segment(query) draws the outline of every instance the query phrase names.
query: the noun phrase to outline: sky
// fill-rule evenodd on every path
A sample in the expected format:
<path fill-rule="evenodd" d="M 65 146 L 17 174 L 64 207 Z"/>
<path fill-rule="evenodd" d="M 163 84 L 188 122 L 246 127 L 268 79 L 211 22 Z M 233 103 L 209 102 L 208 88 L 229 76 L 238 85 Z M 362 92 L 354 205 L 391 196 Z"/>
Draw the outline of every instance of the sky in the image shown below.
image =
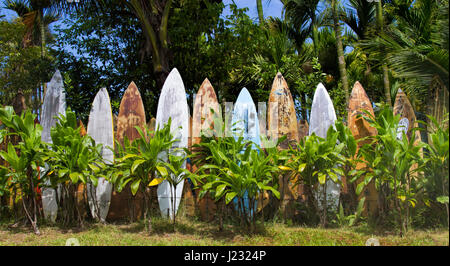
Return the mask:
<path fill-rule="evenodd" d="M 270 16 L 275 17 L 281 17 L 283 5 L 280 0 L 262 0 L 264 17 L 266 18 Z M 240 8 L 248 7 L 250 9 L 247 13 L 251 19 L 256 20 L 258 19 L 258 16 L 256 4 L 256 0 L 234 0 L 235 4 Z M 224 0 L 223 2 L 226 7 L 223 12 L 221 16 L 225 16 L 230 13 L 229 4 L 233 2 L 233 0 Z"/>
<path fill-rule="evenodd" d="M 283 6 L 280 0 L 262 0 L 263 6 L 264 17 L 267 18 L 268 16 L 277 17 L 281 17 L 282 11 Z M 247 13 L 252 19 L 257 20 L 258 16 L 256 4 L 256 0 L 234 0 L 235 4 L 240 8 L 248 7 L 249 9 Z M 3 8 L 3 1 L 0 1 L 1 4 L 0 15 L 5 15 L 8 20 L 10 20 L 16 17 L 16 13 L 12 11 Z M 229 4 L 233 2 L 233 0 L 224 0 L 223 2 L 226 6 L 221 16 L 225 16 L 230 14 Z"/>

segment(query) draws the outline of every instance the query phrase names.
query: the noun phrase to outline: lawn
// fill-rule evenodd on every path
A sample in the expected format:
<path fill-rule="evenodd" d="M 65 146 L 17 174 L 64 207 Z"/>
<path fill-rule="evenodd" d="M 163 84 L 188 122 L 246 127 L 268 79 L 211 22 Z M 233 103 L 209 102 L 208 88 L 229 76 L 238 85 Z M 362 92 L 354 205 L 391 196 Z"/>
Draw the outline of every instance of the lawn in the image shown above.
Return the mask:
<path fill-rule="evenodd" d="M 449 246 L 449 231 L 442 229 L 409 231 L 404 237 L 400 237 L 392 232 L 375 232 L 366 226 L 362 226 L 349 228 L 327 229 L 296 226 L 291 226 L 281 223 L 266 223 L 264 228 L 260 225 L 256 233 L 248 234 L 231 225 L 225 225 L 222 231 L 212 224 L 183 218 L 178 221 L 175 233 L 172 229 L 172 225 L 167 221 L 160 219 L 153 219 L 153 232 L 149 234 L 145 232 L 143 223 L 101 224 L 88 223 L 83 229 L 77 228 L 68 229 L 58 226 L 40 225 L 41 236 L 37 236 L 27 227 L 21 226 L 13 228 L 9 227 L 10 223 L 1 223 L 0 228 L 0 246 L 64 246 L 68 238 L 76 238 L 82 246 L 364 246 L 368 238 L 377 238 L 381 246 Z"/>

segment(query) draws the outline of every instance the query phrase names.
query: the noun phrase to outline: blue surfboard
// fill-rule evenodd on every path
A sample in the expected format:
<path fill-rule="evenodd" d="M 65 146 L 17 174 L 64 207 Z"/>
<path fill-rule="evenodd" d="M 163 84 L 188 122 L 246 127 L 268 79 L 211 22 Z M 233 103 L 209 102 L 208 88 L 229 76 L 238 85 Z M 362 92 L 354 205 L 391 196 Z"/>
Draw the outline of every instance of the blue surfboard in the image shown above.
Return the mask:
<path fill-rule="evenodd" d="M 251 96 L 249 92 L 246 88 L 243 88 L 238 96 L 238 97 L 234 106 L 231 122 L 232 126 L 232 133 L 234 138 L 237 139 L 241 136 L 246 140 L 249 140 L 253 142 L 252 149 L 257 149 L 261 145 L 259 123 L 256 107 Z M 244 196 L 244 206 L 247 212 L 249 209 L 249 201 L 246 193 Z M 235 198 L 233 201 L 237 209 L 237 198 Z M 241 151 L 242 154 L 245 151 Z M 257 204 L 255 200 L 255 206 Z"/>

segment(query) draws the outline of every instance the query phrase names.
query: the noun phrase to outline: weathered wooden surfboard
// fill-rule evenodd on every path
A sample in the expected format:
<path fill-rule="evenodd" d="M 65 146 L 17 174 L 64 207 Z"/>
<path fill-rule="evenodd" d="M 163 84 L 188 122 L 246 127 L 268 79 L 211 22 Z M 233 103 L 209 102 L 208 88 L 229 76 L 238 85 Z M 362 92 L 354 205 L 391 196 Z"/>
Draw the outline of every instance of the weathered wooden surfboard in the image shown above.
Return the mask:
<path fill-rule="evenodd" d="M 112 150 L 114 149 L 114 142 L 113 121 L 112 112 L 109 95 L 106 88 L 102 88 L 97 94 L 93 101 L 89 117 L 89 120 L 87 130 L 87 134 L 93 138 L 96 144 L 102 144 L 103 146 L 101 153 L 102 157 L 107 164 L 112 164 L 114 160 L 114 154 Z M 87 190 L 88 200 L 91 211 L 92 217 L 100 219 L 100 221 L 105 221 L 109 208 L 111 199 L 112 185 L 101 176 L 98 180 L 98 184 L 96 188 L 91 184 L 87 184 Z"/>
<path fill-rule="evenodd" d="M 408 139 L 414 138 L 414 145 L 418 145 L 421 140 L 420 130 L 416 130 L 414 136 L 412 132 L 413 128 L 418 128 L 418 124 L 414 110 L 412 106 L 405 93 L 400 88 L 397 93 L 394 105 L 394 115 L 400 115 L 399 127 L 397 137 L 400 138 L 403 136 L 401 131 L 405 132 Z M 414 164 L 410 169 L 410 171 L 416 170 L 419 164 Z M 419 176 L 417 172 L 411 175 L 416 178 Z M 422 148 L 420 153 L 423 154 Z"/>
<path fill-rule="evenodd" d="M 269 95 L 268 108 L 268 135 L 273 138 L 280 138 L 287 135 L 287 139 L 283 142 L 279 144 L 282 149 L 289 149 L 289 144 L 294 145 L 298 140 L 298 128 L 295 107 L 294 102 L 286 81 L 280 72 L 278 72 L 273 82 L 271 91 Z"/>
<path fill-rule="evenodd" d="M 41 137 L 42 142 L 52 143 L 50 132 L 52 127 L 54 127 L 57 121 L 56 116 L 65 115 L 66 105 L 64 87 L 63 80 L 60 71 L 57 70 L 48 85 L 43 104 L 42 106 L 41 123 L 43 129 Z M 42 191 L 42 201 L 44 216 L 47 219 L 53 222 L 56 220 L 58 207 L 56 196 L 56 190 L 52 188 L 44 188 Z"/>
<path fill-rule="evenodd" d="M 400 88 L 397 93 L 394 105 L 394 115 L 400 115 L 400 124 L 407 126 L 406 134 L 408 138 L 415 137 L 416 141 L 420 141 L 421 139 L 419 131 L 416 131 L 415 136 L 412 136 L 412 129 L 418 126 L 416 116 L 413 108 L 405 93 Z"/>
<path fill-rule="evenodd" d="M 194 103 L 193 113 L 192 120 L 192 144 L 196 144 L 200 143 L 201 135 L 206 134 L 206 136 L 211 136 L 208 134 L 208 130 L 212 130 L 214 125 L 213 120 L 213 112 L 219 116 L 219 104 L 214 89 L 209 80 L 205 78 L 198 91 L 195 98 Z"/>
<path fill-rule="evenodd" d="M 122 146 L 125 135 L 130 142 L 141 136 L 135 128 L 135 126 L 139 126 L 143 131 L 146 124 L 145 111 L 140 93 L 135 83 L 131 82 L 124 94 L 122 98 L 117 119 L 117 125 L 116 138 Z M 107 218 L 112 220 L 124 218 L 131 214 L 131 217 L 135 218 L 141 216 L 142 211 L 141 208 L 142 204 L 140 204 L 144 197 L 138 192 L 135 197 L 132 194 L 128 184 L 120 193 L 113 191 L 111 197 L 109 210 Z"/>
<path fill-rule="evenodd" d="M 368 111 L 374 117 L 374 111 L 372 107 L 372 104 L 361 84 L 357 81 L 354 85 L 350 96 L 348 110 L 348 126 L 355 139 L 361 139 L 370 136 L 374 136 L 377 134 L 377 130 L 371 126 L 362 116 L 366 116 L 364 110 Z M 365 196 L 365 208 L 364 212 L 374 215 L 378 208 L 378 193 L 372 180 L 359 196 L 359 199 Z M 370 143 L 370 139 L 365 141 L 359 141 L 357 149 L 358 149 L 365 144 Z M 347 192 L 346 186 L 352 185 L 347 183 L 344 177 L 342 181 L 344 185 L 343 192 Z M 357 163 L 356 169 L 360 169 L 365 167 L 365 163 Z M 363 181 L 363 177 L 361 177 L 354 186 L 356 188 L 357 184 Z"/>
<path fill-rule="evenodd" d="M 205 78 L 198 91 L 194 100 L 192 122 L 192 145 L 200 143 L 202 134 L 206 134 L 210 136 L 206 130 L 212 130 L 214 126 L 213 119 L 213 113 L 220 115 L 219 110 L 219 105 L 215 91 L 209 80 Z M 217 207 L 213 199 L 207 194 L 202 199 L 198 199 L 198 206 L 202 220 L 212 220 L 217 209 Z M 198 190 L 194 192 L 198 196 L 199 192 Z M 195 169 L 199 166 L 195 166 Z"/>
<path fill-rule="evenodd" d="M 163 86 L 158 103 L 156 119 L 156 123 L 157 127 L 162 128 L 168 121 L 171 117 L 171 132 L 177 140 L 173 145 L 171 153 L 178 156 L 183 156 L 184 151 L 174 149 L 181 148 L 179 149 L 186 148 L 188 144 L 189 116 L 185 88 L 181 77 L 177 69 L 175 67 L 170 73 Z M 174 190 L 171 186 L 165 179 L 161 184 L 158 185 L 157 193 L 160 210 L 163 216 L 173 218 L 173 212 L 176 215 L 183 191 L 184 182 L 180 182 Z M 174 211 L 171 203 L 173 198 L 175 199 L 175 209 Z M 161 154 L 162 159 L 167 161 L 167 154 Z M 185 167 L 186 163 L 185 161 L 182 166 Z"/>
<path fill-rule="evenodd" d="M 284 136 L 287 136 L 286 140 L 279 144 L 281 149 L 289 149 L 289 145 L 295 147 L 299 139 L 297 120 L 294 102 L 286 81 L 279 71 L 274 78 L 271 91 L 269 95 L 268 108 L 268 136 L 273 139 L 278 139 Z M 281 176 L 279 181 L 280 185 L 281 203 L 282 211 L 286 217 L 294 214 L 294 201 L 298 196 L 297 186 L 295 186 L 295 180 L 290 180 L 288 175 L 286 174 Z"/>
<path fill-rule="evenodd" d="M 311 135 L 314 133 L 318 136 L 322 138 L 326 138 L 328 130 L 330 126 L 334 126 L 335 121 L 337 120 L 335 110 L 333 104 L 329 95 L 322 83 L 319 83 L 316 89 L 313 99 L 310 116 L 309 135 Z M 340 185 L 336 184 L 332 181 L 328 179 L 326 188 L 327 200 L 327 205 L 337 207 L 339 201 L 340 189 Z M 318 195 L 324 193 L 320 191 L 322 186 L 319 187 Z M 321 203 L 319 200 L 319 206 Z"/>
<path fill-rule="evenodd" d="M 258 148 L 255 146 L 261 146 L 260 133 L 258 117 L 256 107 L 251 96 L 249 92 L 246 88 L 243 88 L 239 94 L 234 106 L 232 116 L 231 122 L 232 128 L 232 133 L 235 139 L 241 136 L 246 140 L 249 140 L 253 142 L 252 146 L 253 150 Z M 249 202 L 248 198 L 244 195 L 244 207 L 249 211 Z M 237 205 L 237 198 L 234 198 L 233 202 Z M 254 203 L 257 204 L 257 201 Z"/>

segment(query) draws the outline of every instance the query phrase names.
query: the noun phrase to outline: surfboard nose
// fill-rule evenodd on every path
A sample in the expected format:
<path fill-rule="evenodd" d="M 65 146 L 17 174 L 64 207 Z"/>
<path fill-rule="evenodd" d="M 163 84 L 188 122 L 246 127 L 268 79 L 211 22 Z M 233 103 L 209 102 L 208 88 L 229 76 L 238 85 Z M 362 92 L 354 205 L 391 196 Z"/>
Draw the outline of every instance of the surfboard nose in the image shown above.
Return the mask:
<path fill-rule="evenodd" d="M 283 78 L 282 74 L 280 73 L 282 72 L 277 72 L 276 77 L 279 79 Z"/>

